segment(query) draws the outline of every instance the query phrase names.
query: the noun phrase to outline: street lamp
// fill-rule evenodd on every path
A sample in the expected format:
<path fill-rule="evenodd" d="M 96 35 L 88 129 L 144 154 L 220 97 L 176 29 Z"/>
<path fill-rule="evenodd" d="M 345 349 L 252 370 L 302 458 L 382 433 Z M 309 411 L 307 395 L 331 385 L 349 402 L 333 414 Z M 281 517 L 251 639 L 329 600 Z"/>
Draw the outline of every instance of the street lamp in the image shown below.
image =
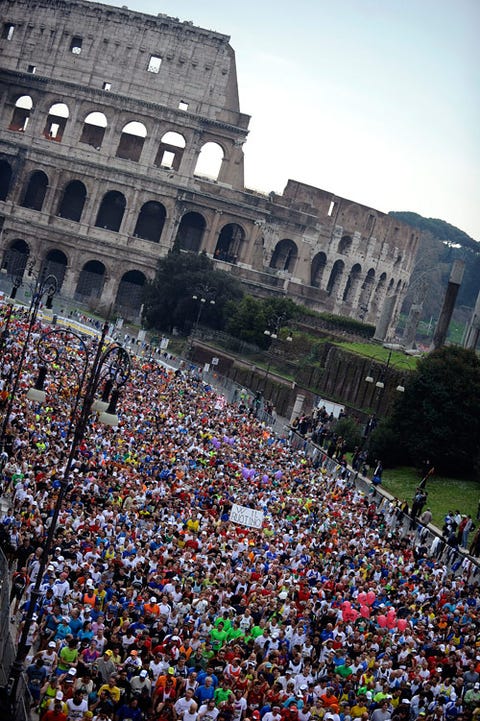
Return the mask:
<path fill-rule="evenodd" d="M 40 588 L 51 551 L 59 516 L 65 497 L 79 447 L 83 441 L 91 415 L 96 412 L 95 397 L 101 386 L 103 386 L 102 398 L 108 403 L 108 407 L 100 413 L 98 420 L 112 426 L 118 425 L 116 406 L 120 393 L 129 379 L 131 370 L 131 361 L 128 352 L 116 343 L 105 344 L 109 323 L 105 322 L 95 350 L 87 345 L 80 335 L 67 329 L 54 329 L 45 332 L 37 342 L 37 353 L 41 364 L 37 380 L 34 387 L 28 391 L 27 398 L 36 402 L 42 402 L 46 397 L 43 385 L 50 370 L 56 372 L 60 369 L 74 372 L 77 388 L 70 417 L 69 431 L 72 435 L 68 456 L 60 481 L 60 487 L 44 546 L 34 587 L 31 594 L 15 660 L 11 668 L 8 689 L 12 709 L 15 703 L 19 679 L 27 653 L 27 640 L 34 613 L 39 605 L 41 593 Z"/>
<path fill-rule="evenodd" d="M 385 380 L 389 368 L 393 350 L 393 348 L 390 348 L 386 362 L 382 367 L 380 377 L 375 381 L 373 374 L 372 365 L 365 379 L 365 383 L 374 384 L 377 390 L 377 395 L 376 410 L 379 411 L 381 400 L 385 387 Z M 402 393 L 405 391 L 404 381 L 398 383 L 395 390 Z"/>
<path fill-rule="evenodd" d="M 283 339 L 278 338 L 282 322 L 285 320 L 285 316 L 281 315 L 275 319 L 275 325 L 273 330 L 268 329 L 264 330 L 264 335 L 268 337 L 270 340 L 268 355 L 268 362 L 263 384 L 262 396 L 265 392 L 273 358 L 272 350 L 276 341 L 281 340 L 292 343 L 293 339 L 290 334 Z"/>
<path fill-rule="evenodd" d="M 192 295 L 192 299 L 196 302 L 198 301 L 198 308 L 194 324 L 188 340 L 186 351 L 187 358 L 193 345 L 193 337 L 196 335 L 202 314 L 204 308 L 206 307 L 207 303 L 211 306 L 215 306 L 215 299 L 208 297 L 208 288 L 204 295 L 198 295 L 196 294 Z"/>
<path fill-rule="evenodd" d="M 28 317 L 29 321 L 26 334 L 22 345 L 22 349 L 18 363 L 15 370 L 13 385 L 10 392 L 7 407 L 4 415 L 0 433 L 0 449 L 4 448 L 6 433 L 21 376 L 32 331 L 35 325 L 42 300 L 46 297 L 45 308 L 52 309 L 53 298 L 58 289 L 58 283 L 57 278 L 53 275 L 49 275 L 45 278 L 38 277 L 32 290 L 32 297 L 28 312 Z M 6 337 L 2 342 L 2 351 L 6 340 Z M 21 280 L 17 287 L 21 286 Z"/>

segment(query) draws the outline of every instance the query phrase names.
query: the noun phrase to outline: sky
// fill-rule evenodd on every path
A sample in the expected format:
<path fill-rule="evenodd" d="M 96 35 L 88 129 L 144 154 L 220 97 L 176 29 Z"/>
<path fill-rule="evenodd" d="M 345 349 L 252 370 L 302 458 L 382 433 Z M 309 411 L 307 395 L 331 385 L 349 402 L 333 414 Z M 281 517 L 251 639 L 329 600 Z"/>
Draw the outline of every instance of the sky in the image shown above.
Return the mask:
<path fill-rule="evenodd" d="M 407 210 L 448 221 L 480 241 L 480 55 L 477 36 L 480 25 L 480 2 L 476 0 L 300 0 L 243 0 L 239 3 L 218 0 L 103 0 L 105 5 L 120 6 L 154 15 L 163 13 L 230 36 L 236 59 L 241 112 L 252 115 L 245 150 L 245 186 L 261 191 L 282 193 L 289 177 L 383 211 Z"/>

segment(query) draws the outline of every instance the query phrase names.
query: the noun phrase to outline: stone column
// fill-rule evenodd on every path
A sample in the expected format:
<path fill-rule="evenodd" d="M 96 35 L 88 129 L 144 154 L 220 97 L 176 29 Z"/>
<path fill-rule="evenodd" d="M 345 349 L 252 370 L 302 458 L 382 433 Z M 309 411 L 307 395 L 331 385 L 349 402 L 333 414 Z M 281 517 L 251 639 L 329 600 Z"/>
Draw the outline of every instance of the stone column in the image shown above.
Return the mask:
<path fill-rule="evenodd" d="M 422 303 L 412 303 L 406 325 L 403 338 L 403 344 L 407 350 L 415 348 L 415 340 L 423 305 Z"/>
<path fill-rule="evenodd" d="M 379 318 L 376 327 L 373 339 L 382 342 L 386 339 L 391 321 L 397 298 L 395 294 L 386 298 Z"/>
<path fill-rule="evenodd" d="M 453 264 L 442 308 L 435 330 L 431 348 L 436 349 L 444 345 L 446 338 L 450 321 L 452 316 L 457 296 L 463 277 L 465 262 L 457 259 Z"/>
<path fill-rule="evenodd" d="M 295 419 L 295 418 L 299 417 L 302 411 L 304 402 L 305 400 L 305 396 L 299 393 L 296 397 L 295 401 L 290 420 L 291 424 Z"/>
<path fill-rule="evenodd" d="M 466 333 L 465 338 L 464 347 L 474 350 L 476 349 L 480 336 L 480 292 L 479 292 L 473 312 L 471 320 Z"/>

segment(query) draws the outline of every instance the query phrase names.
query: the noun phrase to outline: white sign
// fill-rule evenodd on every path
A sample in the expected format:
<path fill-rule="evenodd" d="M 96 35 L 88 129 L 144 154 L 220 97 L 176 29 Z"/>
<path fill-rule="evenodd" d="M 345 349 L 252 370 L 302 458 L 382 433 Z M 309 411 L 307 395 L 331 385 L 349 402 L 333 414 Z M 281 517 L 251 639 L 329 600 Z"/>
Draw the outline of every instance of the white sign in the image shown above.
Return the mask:
<path fill-rule="evenodd" d="M 236 504 L 232 504 L 230 515 L 230 521 L 245 526 L 259 529 L 262 528 L 264 515 L 262 511 L 257 510 Z"/>

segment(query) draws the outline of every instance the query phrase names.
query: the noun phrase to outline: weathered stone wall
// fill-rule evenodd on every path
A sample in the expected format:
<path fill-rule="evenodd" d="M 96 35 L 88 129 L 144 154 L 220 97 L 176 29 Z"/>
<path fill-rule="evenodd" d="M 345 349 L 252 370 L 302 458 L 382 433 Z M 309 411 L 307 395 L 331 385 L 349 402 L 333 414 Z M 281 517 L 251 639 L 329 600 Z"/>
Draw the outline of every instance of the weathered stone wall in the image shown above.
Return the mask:
<path fill-rule="evenodd" d="M 12 275 L 21 274 L 27 262 L 60 273 L 64 295 L 134 315 L 140 311 L 142 285 L 154 276 L 156 264 L 177 240 L 185 251 L 208 253 L 221 268 L 241 277 L 251 292 L 266 295 L 287 295 L 308 306 L 376 324 L 387 296 L 393 298 L 392 328 L 408 284 L 418 241 L 417 234 L 394 218 L 323 190 L 290 179 L 282 195 L 257 193 L 244 187 L 243 146 L 247 136 L 249 117 L 240 113 L 234 53 L 226 36 L 162 15 L 156 17 L 86 1 L 58 2 L 51 0 L 0 0 L 0 217 L 0 256 L 3 269 Z M 214 152 L 214 165 L 203 164 L 209 150 Z"/>

